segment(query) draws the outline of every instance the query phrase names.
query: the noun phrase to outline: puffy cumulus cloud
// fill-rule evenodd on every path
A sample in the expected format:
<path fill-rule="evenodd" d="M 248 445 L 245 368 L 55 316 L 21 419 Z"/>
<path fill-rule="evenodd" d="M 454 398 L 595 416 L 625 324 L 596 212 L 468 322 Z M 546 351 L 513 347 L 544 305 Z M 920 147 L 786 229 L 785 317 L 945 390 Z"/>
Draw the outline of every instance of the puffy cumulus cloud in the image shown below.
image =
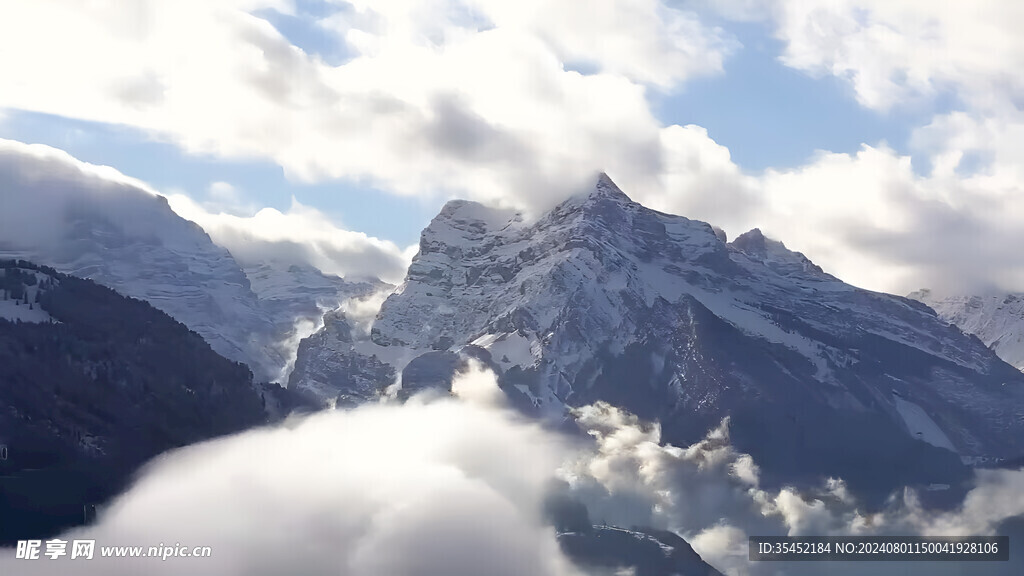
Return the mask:
<path fill-rule="evenodd" d="M 0 550 L 0 570 L 25 576 L 75 573 L 85 575 L 153 574 L 268 575 L 289 574 L 362 576 L 434 574 L 476 576 L 480 574 L 562 576 L 579 574 L 561 554 L 554 532 L 542 519 L 542 499 L 548 480 L 568 449 L 558 438 L 506 412 L 449 399 L 403 405 L 371 405 L 346 412 L 331 411 L 175 451 L 160 458 L 145 471 L 139 480 L 100 515 L 98 524 L 64 533 L 63 539 L 95 539 L 98 546 L 160 545 L 211 546 L 210 558 L 95 558 L 90 561 L 62 559 L 30 562 L 14 560 L 14 549 Z"/>
<path fill-rule="evenodd" d="M 401 194 L 455 194 L 525 207 L 545 204 L 602 169 L 641 174 L 658 171 L 661 159 L 659 124 L 651 114 L 644 92 L 650 87 L 669 90 L 694 75 L 716 73 L 737 43 L 721 30 L 703 25 L 694 14 L 658 0 L 617 0 L 509 3 L 499 0 L 357 1 L 319 23 L 346 44 L 354 57 L 335 67 L 289 43 L 271 24 L 253 14 L 260 9 L 291 10 L 289 1 L 233 0 L 226 2 L 144 0 L 127 9 L 115 2 L 88 3 L 54 0 L 36 3 L 5 3 L 0 26 L 0 58 L 6 78 L 0 105 L 136 126 L 176 142 L 190 152 L 274 159 L 293 177 L 304 179 L 350 178 Z"/>
<path fill-rule="evenodd" d="M 732 160 L 729 150 L 710 138 L 705 128 L 694 125 L 665 127 L 660 133 L 662 160 L 661 171 L 638 175 L 611 173 L 636 200 L 652 208 L 706 221 L 733 229 L 734 234 L 744 231 L 735 228 L 748 225 L 753 216 L 763 211 L 770 201 L 760 192 L 758 178 L 744 173 Z"/>
<path fill-rule="evenodd" d="M 822 154 L 812 163 L 791 171 L 769 171 L 761 178 L 762 191 L 769 199 L 770 209 L 757 216 L 767 232 L 785 240 L 790 247 L 800 249 L 840 277 L 869 288 L 903 293 L 921 287 L 933 287 L 944 293 L 1024 289 L 1024 259 L 1012 248 L 1024 239 L 1020 229 L 1024 210 L 1019 179 L 998 169 L 962 176 L 939 167 L 926 176 L 918 176 L 912 168 L 912 157 L 899 155 L 889 148 L 864 146 L 857 154 Z"/>
<path fill-rule="evenodd" d="M 472 402 L 487 406 L 501 407 L 505 405 L 506 398 L 504 392 L 499 388 L 496 374 L 482 365 L 479 361 L 471 359 L 467 364 L 466 369 L 456 375 L 452 382 L 452 394 L 466 401 Z"/>
<path fill-rule="evenodd" d="M 560 468 L 560 476 L 571 486 L 572 494 L 586 504 L 593 520 L 622 525 L 646 525 L 670 529 L 686 538 L 705 561 L 729 575 L 820 574 L 821 566 L 814 563 L 753 563 L 748 560 L 748 535 L 904 535 L 957 536 L 1002 534 L 1008 520 L 1024 518 L 1024 470 L 984 470 L 977 473 L 974 486 L 961 504 L 943 512 L 925 508 L 912 490 L 893 498 L 886 509 L 869 513 L 862 508 L 840 479 L 830 479 L 818 489 L 804 494 L 788 487 L 773 492 L 759 487 L 758 468 L 750 456 L 736 451 L 730 444 L 727 419 L 700 442 L 684 448 L 661 444 L 658 423 L 646 423 L 619 409 L 600 402 L 574 411 L 581 429 L 594 438 L 594 450 L 579 453 Z M 969 567 L 971 573 L 1016 575 L 1024 565 L 1024 555 L 1013 555 L 1009 563 L 990 563 L 984 567 L 960 563 L 872 565 L 872 574 L 961 574 Z M 863 563 L 830 563 L 829 574 L 863 574 Z M 1012 549 L 1024 534 L 1017 534 L 1011 544 Z"/>
<path fill-rule="evenodd" d="M 168 197 L 170 205 L 179 215 L 200 225 L 217 244 L 228 249 L 243 266 L 268 261 L 311 265 L 326 273 L 349 278 L 376 277 L 388 282 L 397 283 L 403 278 L 410 259 L 409 250 L 403 250 L 391 242 L 371 237 L 365 234 L 339 228 L 324 214 L 313 208 L 303 205 L 294 199 L 287 213 L 265 207 L 249 217 L 222 212 L 214 212 L 183 194 L 174 194 Z"/>
<path fill-rule="evenodd" d="M 927 285 L 943 292 L 1005 290 L 1024 291 L 1023 261 L 1011 248 L 1021 241 L 1024 132 L 1024 80 L 1010 72 L 1024 64 L 1024 38 L 1016 32 L 1024 23 L 1024 6 L 997 0 L 937 3 L 920 0 L 775 0 L 754 6 L 746 0 L 711 2 L 688 0 L 680 4 L 736 20 L 762 20 L 782 43 L 781 62 L 810 74 L 844 79 L 861 105 L 879 111 L 911 109 L 951 95 L 956 111 L 940 114 L 914 131 L 908 156 L 895 153 L 883 143 L 867 143 L 856 154 L 836 154 L 823 151 L 805 165 L 785 170 L 769 170 L 753 179 L 740 174 L 723 149 L 716 152 L 714 142 L 695 140 L 683 146 L 670 144 L 683 138 L 680 127 L 663 128 L 663 185 L 640 187 L 642 200 L 655 207 L 708 220 L 725 228 L 733 235 L 756 226 L 806 254 L 829 271 L 860 286 L 899 293 Z M 677 165 L 682 177 L 672 175 Z"/>
<path fill-rule="evenodd" d="M 965 156 L 955 137 L 923 158 L 933 160 L 933 170 L 921 176 L 913 167 L 922 158 L 898 153 L 887 146 L 863 146 L 854 154 L 820 152 L 805 165 L 785 170 L 769 169 L 756 176 L 745 174 L 729 159 L 728 151 L 709 140 L 688 148 L 690 155 L 678 154 L 675 158 L 683 164 L 676 174 L 668 173 L 665 188 L 640 187 L 636 199 L 654 208 L 705 220 L 726 229 L 730 238 L 755 227 L 805 255 L 839 278 L 865 288 L 902 294 L 927 286 L 944 293 L 1024 290 L 1024 258 L 1014 247 L 1024 240 L 1024 199 L 1017 141 L 1023 138 L 1014 127 L 972 123 L 965 115 L 952 115 L 928 126 L 930 142 L 940 142 L 939 134 L 957 133 L 957 137 L 985 143 L 983 159 L 998 160 L 969 174 L 957 169 Z M 701 141 L 700 129 L 690 128 L 689 138 Z"/>
<path fill-rule="evenodd" d="M 365 338 L 369 337 L 374 322 L 384 302 L 394 291 L 394 286 L 385 286 L 367 295 L 351 298 L 343 302 L 339 309 L 344 315 L 347 322 L 349 322 L 355 332 Z"/>
<path fill-rule="evenodd" d="M 246 199 L 242 191 L 230 183 L 222 181 L 215 181 L 210 183 L 206 190 L 205 200 L 201 205 L 209 211 L 224 212 L 240 216 L 250 216 L 258 211 L 258 207 L 252 202 Z M 177 194 L 184 194 L 177 191 L 168 191 Z"/>
<path fill-rule="evenodd" d="M 772 3 L 771 17 L 776 24 L 776 35 L 786 44 L 782 59 L 787 65 L 813 73 L 834 75 L 849 81 L 861 103 L 872 108 L 884 109 L 919 98 L 929 98 L 945 91 L 952 91 L 973 107 L 986 108 L 1004 106 L 1009 100 L 1020 104 L 1024 91 L 1024 81 L 1012 71 L 1024 64 L 1024 41 L 1018 31 L 1024 23 L 1024 8 L 1016 3 L 993 0 L 936 3 L 923 0 L 826 0 L 794 1 L 778 0 Z"/>
<path fill-rule="evenodd" d="M 747 558 L 747 535 L 989 535 L 1006 528 L 1008 520 L 1024 518 L 1024 471 L 979 471 L 974 487 L 959 506 L 942 512 L 924 508 L 912 492 L 893 499 L 888 509 L 864 514 L 840 480 L 832 479 L 812 493 L 760 488 L 756 463 L 730 446 L 727 420 L 694 445 L 683 448 L 660 444 L 660 428 L 602 402 L 575 410 L 576 422 L 594 439 L 590 444 L 561 436 L 502 408 L 494 375 L 475 365 L 453 379 L 454 398 L 425 392 L 403 404 L 389 402 L 343 411 L 328 411 L 167 453 L 148 466 L 131 488 L 101 512 L 98 524 L 65 532 L 62 539 L 95 539 L 98 546 L 211 546 L 210 558 L 96 558 L 89 562 L 62 560 L 16 561 L 13 549 L 0 550 L 0 569 L 22 575 L 79 574 L 210 574 L 455 575 L 500 574 L 579 575 L 563 556 L 544 512 L 557 477 L 568 483 L 569 497 L 586 505 L 594 522 L 667 528 L 685 537 L 704 560 L 730 575 L 809 575 L 821 573 L 820 563 L 750 563 Z M 958 563 L 920 564 L 871 565 L 872 574 L 960 574 L 968 567 Z M 1010 563 L 971 563 L 971 574 L 1020 574 L 1024 556 L 1012 553 Z M 863 574 L 863 563 L 831 563 L 829 574 Z"/>
<path fill-rule="evenodd" d="M 562 468 L 562 476 L 588 506 L 592 518 L 602 519 L 611 524 L 649 526 L 672 530 L 681 534 L 693 534 L 717 526 L 723 519 L 738 518 L 751 519 L 757 516 L 758 506 L 749 493 L 757 487 L 757 469 L 749 456 L 737 453 L 729 444 L 727 421 L 709 433 L 703 441 L 686 448 L 660 444 L 660 426 L 656 423 L 644 423 L 632 415 L 604 402 L 575 410 L 578 425 L 595 439 L 596 450 Z"/>

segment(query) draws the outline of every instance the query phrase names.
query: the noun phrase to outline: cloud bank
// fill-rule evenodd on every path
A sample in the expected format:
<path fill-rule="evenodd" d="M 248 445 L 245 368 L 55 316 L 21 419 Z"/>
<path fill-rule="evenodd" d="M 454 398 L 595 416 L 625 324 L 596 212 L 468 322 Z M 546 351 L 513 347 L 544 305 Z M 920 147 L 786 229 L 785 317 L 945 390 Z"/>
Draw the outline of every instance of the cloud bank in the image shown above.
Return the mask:
<path fill-rule="evenodd" d="M 137 237 L 152 235 L 155 224 L 152 215 L 156 192 L 143 183 L 124 175 L 112 168 L 80 162 L 64 152 L 47 146 L 23 144 L 19 142 L 0 139 L 0 242 L 16 248 L 42 251 L 58 245 L 69 213 L 91 211 L 97 204 L 104 207 L 108 219 L 122 227 L 128 235 Z"/>
<path fill-rule="evenodd" d="M 808 574 L 863 574 L 868 565 L 872 574 L 1017 574 L 1024 565 L 1024 553 L 1012 553 L 1010 562 L 966 563 L 800 563 L 748 562 L 748 535 L 921 535 L 944 536 L 993 535 L 1010 519 L 1024 520 L 1024 470 L 987 470 L 976 473 L 975 486 L 959 506 L 945 513 L 924 508 L 915 494 L 909 491 L 892 499 L 886 510 L 870 513 L 863 510 L 840 479 L 829 479 L 816 493 L 806 494 L 787 487 L 776 492 L 760 489 L 758 468 L 750 456 L 736 451 L 729 443 L 728 420 L 696 444 L 683 448 L 660 444 L 660 426 L 645 423 L 615 407 L 600 403 L 575 410 L 580 427 L 595 439 L 596 448 L 561 467 L 560 475 L 571 485 L 574 494 L 587 505 L 594 520 L 623 525 L 647 525 L 671 530 L 685 537 L 704 560 L 729 575 Z M 1011 535 L 1011 550 L 1019 545 L 1024 534 Z"/>
<path fill-rule="evenodd" d="M 310 265 L 325 273 L 352 279 L 377 278 L 396 285 L 403 279 L 412 254 L 409 249 L 403 250 L 393 243 L 338 227 L 320 211 L 302 204 L 293 198 L 289 211 L 281 212 L 272 208 L 264 208 L 250 216 L 238 215 L 222 211 L 214 212 L 183 194 L 173 194 L 168 197 L 170 205 L 177 214 L 200 225 L 211 237 L 215 243 L 228 249 L 236 260 L 243 266 L 269 261 Z"/>
<path fill-rule="evenodd" d="M 465 402 L 448 400 L 397 406 L 365 406 L 350 412 L 325 412 L 272 429 L 264 429 L 175 451 L 152 464 L 140 480 L 101 514 L 99 524 L 65 534 L 65 539 L 95 538 L 97 545 L 160 545 L 211 546 L 210 558 L 54 560 L 17 561 L 11 549 L 0 552 L 0 568 L 6 573 L 108 575 L 130 574 L 265 575 L 291 574 L 361 576 L 442 574 L 452 576 L 506 575 L 573 576 L 579 574 L 560 553 L 553 529 L 544 525 L 540 510 L 544 485 L 566 450 L 561 440 L 507 413 Z"/>
<path fill-rule="evenodd" d="M 166 196 L 171 210 L 160 210 L 153 204 L 164 197 L 145 183 L 125 175 L 113 168 L 83 162 L 56 148 L 0 139 L 0 242 L 14 248 L 41 253 L 60 248 L 69 213 L 95 213 L 122 230 L 128 238 L 148 238 L 159 235 L 161 241 L 172 247 L 189 236 L 179 233 L 184 224 L 173 213 L 199 224 L 220 247 L 227 248 L 241 265 L 271 260 L 291 264 L 311 265 L 329 274 L 362 278 L 374 277 L 395 283 L 403 278 L 411 256 L 410 249 L 401 249 L 392 243 L 337 227 L 321 212 L 294 201 L 286 213 L 266 208 L 250 216 L 239 216 L 200 204 L 181 194 Z M 211 186 L 213 198 L 237 208 L 241 193 L 222 181 Z"/>
<path fill-rule="evenodd" d="M 529 574 L 566 576 L 580 574 L 563 556 L 543 510 L 556 477 L 568 483 L 570 497 L 586 505 L 593 523 L 664 528 L 684 536 L 707 562 L 730 575 L 817 574 L 823 565 L 812 563 L 750 563 L 747 559 L 747 535 L 869 535 L 874 534 L 991 535 L 1010 518 L 1024 519 L 1024 471 L 979 471 L 974 488 L 958 508 L 944 512 L 927 511 L 909 491 L 881 512 L 863 513 L 840 479 L 831 479 L 812 495 L 786 489 L 773 493 L 760 488 L 756 463 L 730 446 L 727 420 L 702 441 L 684 448 L 660 444 L 660 428 L 601 402 L 575 411 L 579 427 L 594 439 L 591 445 L 546 429 L 507 410 L 493 373 L 472 365 L 453 382 L 453 397 L 426 392 L 403 404 L 388 402 L 342 411 L 328 411 L 167 453 L 149 465 L 132 487 L 101 513 L 97 524 L 65 533 L 63 539 L 95 539 L 98 546 L 211 546 L 210 558 L 118 559 L 18 561 L 12 549 L 0 550 L 0 568 L 28 576 L 72 573 L 86 575 L 151 574 L 234 574 L 429 575 Z M 959 574 L 964 564 L 917 564 L 870 565 L 874 574 Z M 1007 563 L 975 563 L 968 567 L 977 574 L 1015 574 L 1024 564 L 1024 556 L 1018 549 Z M 863 574 L 863 563 L 829 563 L 829 574 Z"/>

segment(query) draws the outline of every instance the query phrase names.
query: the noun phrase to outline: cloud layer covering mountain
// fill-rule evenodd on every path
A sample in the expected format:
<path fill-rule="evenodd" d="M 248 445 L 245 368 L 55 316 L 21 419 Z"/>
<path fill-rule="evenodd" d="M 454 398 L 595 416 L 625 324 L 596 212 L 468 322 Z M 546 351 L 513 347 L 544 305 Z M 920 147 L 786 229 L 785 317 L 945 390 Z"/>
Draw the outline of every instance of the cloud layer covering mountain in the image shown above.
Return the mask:
<path fill-rule="evenodd" d="M 579 410 L 580 427 L 596 439 L 593 445 L 549 431 L 502 408 L 494 396 L 494 376 L 476 368 L 460 377 L 454 387 L 465 400 L 417 396 L 405 404 L 365 405 L 350 411 L 331 411 L 179 450 L 154 462 L 134 486 L 101 514 L 98 524 L 66 533 L 64 539 L 95 539 L 98 546 L 212 546 L 211 558 L 96 559 L 74 565 L 76 574 L 181 574 L 262 574 L 423 575 L 529 574 L 566 576 L 580 574 L 561 554 L 554 532 L 541 513 L 544 499 L 556 475 L 569 480 L 574 496 L 589 506 L 594 521 L 655 523 L 686 533 L 705 559 L 730 574 L 771 574 L 779 565 L 746 563 L 746 534 L 990 533 L 1005 518 L 1024 511 L 1014 504 L 1024 501 L 1024 472 L 984 472 L 960 510 L 931 516 L 909 502 L 896 502 L 891 511 L 868 519 L 858 514 L 839 480 L 823 488 L 821 495 L 801 495 L 789 490 L 769 493 L 759 489 L 756 462 L 729 447 L 727 426 L 711 432 L 706 440 L 687 448 L 659 445 L 659 429 L 604 404 Z M 0 565 L 27 576 L 65 573 L 72 559 L 16 561 L 11 549 L 0 551 Z M 1008 574 L 1023 561 L 1018 551 L 1011 564 L 980 566 L 978 574 Z M 964 566 L 924 567 L 925 573 L 901 564 L 894 573 L 941 574 Z M 820 564 L 786 565 L 787 574 L 815 573 Z M 830 573 L 857 573 L 854 567 L 831 564 Z"/>

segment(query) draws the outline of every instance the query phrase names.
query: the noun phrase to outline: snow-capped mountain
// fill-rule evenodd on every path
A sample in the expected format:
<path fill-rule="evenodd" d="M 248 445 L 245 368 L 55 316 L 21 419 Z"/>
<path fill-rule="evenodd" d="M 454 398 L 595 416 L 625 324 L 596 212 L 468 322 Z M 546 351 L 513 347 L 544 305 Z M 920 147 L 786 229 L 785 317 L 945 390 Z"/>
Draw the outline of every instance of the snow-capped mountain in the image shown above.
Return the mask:
<path fill-rule="evenodd" d="M 199 333 L 222 356 L 249 365 L 258 381 L 281 381 L 290 369 L 299 339 L 318 328 L 323 308 L 336 308 L 343 299 L 376 289 L 370 282 L 349 283 L 307 267 L 292 267 L 271 263 L 255 263 L 244 270 L 226 249 L 215 244 L 200 226 L 175 214 L 165 198 L 145 188 L 143 184 L 78 161 L 56 150 L 7 142 L 0 149 L 0 258 L 21 258 L 54 267 L 67 274 L 91 279 L 123 294 L 146 301 Z"/>
<path fill-rule="evenodd" d="M 95 201 L 69 207 L 54 243 L 21 245 L 13 238 L 0 238 L 0 257 L 25 258 L 51 266 L 64 273 L 93 280 L 128 296 L 144 300 L 195 330 L 222 356 L 248 364 L 260 380 L 272 376 L 285 360 L 272 345 L 273 324 L 264 314 L 245 274 L 226 250 L 214 244 L 200 227 L 177 216 L 162 197 L 139 192 L 133 195 L 126 194 L 117 200 L 119 211 L 129 208 L 135 221 L 131 227 L 110 216 L 110 206 Z M 135 233 L 135 226 L 145 226 L 146 233 Z"/>
<path fill-rule="evenodd" d="M 1024 377 L 979 342 L 937 318 L 931 309 L 913 300 L 854 288 L 827 274 L 803 256 L 753 230 L 728 243 L 708 224 L 654 211 L 633 202 L 603 175 L 591 194 L 572 198 L 534 222 L 471 202 L 451 201 L 422 233 L 420 248 L 402 285 L 384 302 L 367 341 L 337 322 L 302 344 L 299 356 L 332 358 L 311 371 L 297 367 L 291 381 L 330 397 L 359 400 L 380 394 L 414 358 L 426 355 L 440 365 L 455 365 L 438 351 L 480 357 L 499 372 L 501 387 L 529 410 L 558 420 L 568 407 L 605 400 L 661 424 L 665 441 L 687 446 L 729 415 L 733 442 L 760 464 L 766 481 L 834 475 L 867 492 L 913 483 L 958 483 L 967 473 L 958 463 L 1024 454 Z"/>
<path fill-rule="evenodd" d="M 911 293 L 908 297 L 923 302 L 935 310 L 941 319 L 955 325 L 965 332 L 977 336 L 984 344 L 992 349 L 1004 360 L 1019 369 L 1024 370 L 1024 294 L 1008 294 L 983 296 L 973 295 L 958 295 L 941 297 L 926 289 Z"/>

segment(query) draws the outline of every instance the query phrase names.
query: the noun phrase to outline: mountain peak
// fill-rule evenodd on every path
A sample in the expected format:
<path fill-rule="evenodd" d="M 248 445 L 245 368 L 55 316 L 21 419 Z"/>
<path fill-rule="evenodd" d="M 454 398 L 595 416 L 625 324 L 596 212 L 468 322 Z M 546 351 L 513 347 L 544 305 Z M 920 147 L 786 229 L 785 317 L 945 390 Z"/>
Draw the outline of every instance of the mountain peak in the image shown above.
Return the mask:
<path fill-rule="evenodd" d="M 593 198 L 608 198 L 632 203 L 632 201 L 614 182 L 604 171 L 599 174 L 595 187 L 587 196 Z"/>
<path fill-rule="evenodd" d="M 825 272 L 802 253 L 791 250 L 781 242 L 765 236 L 759 228 L 755 228 L 742 234 L 732 241 L 730 245 L 747 256 L 763 263 L 777 272 L 785 274 L 796 273 L 800 274 L 809 273 L 828 276 Z"/>
<path fill-rule="evenodd" d="M 742 234 L 732 241 L 732 245 L 744 252 L 748 254 L 755 255 L 763 257 L 766 253 L 767 249 L 766 239 L 762 232 L 759 228 L 755 228 Z"/>
<path fill-rule="evenodd" d="M 620 214 L 623 208 L 635 204 L 611 179 L 606 173 L 602 172 L 598 176 L 593 186 L 578 191 L 560 204 L 549 213 L 548 217 L 560 218 L 566 214 L 572 214 L 607 215 Z"/>

